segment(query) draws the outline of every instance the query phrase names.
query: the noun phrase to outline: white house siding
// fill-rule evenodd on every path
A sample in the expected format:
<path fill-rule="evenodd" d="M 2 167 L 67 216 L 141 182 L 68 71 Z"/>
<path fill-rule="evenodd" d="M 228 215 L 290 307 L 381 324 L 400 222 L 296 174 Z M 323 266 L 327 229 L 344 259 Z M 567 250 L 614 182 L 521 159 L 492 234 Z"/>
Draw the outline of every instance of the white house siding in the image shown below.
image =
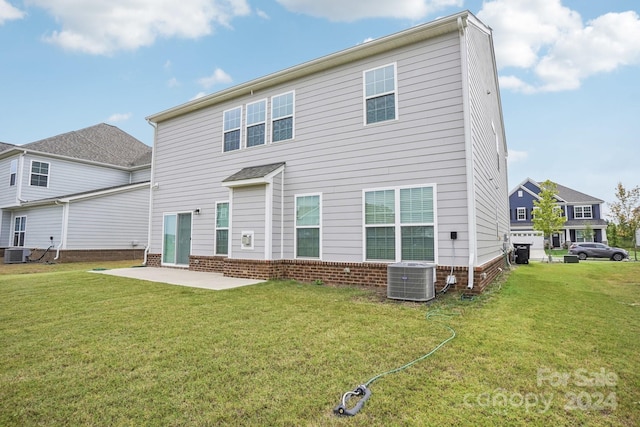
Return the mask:
<path fill-rule="evenodd" d="M 498 91 L 493 58 L 486 53 L 491 49 L 489 35 L 471 24 L 467 29 L 469 78 L 469 91 L 471 130 L 473 149 L 473 176 L 475 196 L 477 254 L 477 265 L 481 265 L 502 254 L 504 235 L 509 233 L 509 215 L 505 144 L 501 111 L 497 95 Z M 496 136 L 498 139 L 499 157 L 496 150 Z"/>
<path fill-rule="evenodd" d="M 8 211 L 0 211 L 0 247 L 7 247 L 12 245 L 11 231 L 12 229 L 12 212 Z"/>
<path fill-rule="evenodd" d="M 69 202 L 67 238 L 63 249 L 139 249 L 145 247 L 147 240 L 147 233 L 149 198 L 149 187 L 144 187 L 131 190 L 83 200 Z"/>
<path fill-rule="evenodd" d="M 146 169 L 131 172 L 130 181 L 132 183 L 136 183 L 140 182 L 149 181 L 151 178 L 151 169 L 149 168 L 144 168 Z"/>
<path fill-rule="evenodd" d="M 155 181 L 160 186 L 154 191 L 153 207 L 151 253 L 161 253 L 162 213 L 193 208 L 197 204 L 204 210 L 213 212 L 215 201 L 228 199 L 228 190 L 219 183 L 242 168 L 285 161 L 284 225 L 284 258 L 294 258 L 294 198 L 296 194 L 322 193 L 323 217 L 323 261 L 363 262 L 362 234 L 363 230 L 362 189 L 423 184 L 437 184 L 438 264 L 451 264 L 453 251 L 449 238 L 451 230 L 463 235 L 467 232 L 467 213 L 465 149 L 459 38 L 456 32 L 342 66 L 308 77 L 193 112 L 158 123 L 155 149 Z M 270 97 L 295 89 L 295 139 L 222 154 L 222 112 L 227 109 L 243 105 L 243 122 L 247 103 L 267 98 L 270 119 Z M 393 62 L 397 64 L 398 119 L 367 126 L 363 125 L 363 71 Z M 208 221 L 194 221 L 193 253 L 203 255 L 212 255 L 213 230 L 213 217 Z M 456 264 L 464 265 L 468 243 L 461 240 L 456 248 Z M 233 258 L 249 257 L 234 246 Z M 234 243 L 238 240 L 239 227 L 234 223 Z M 239 207 L 234 204 L 234 219 Z M 272 131 L 268 121 L 267 135 Z"/>
<path fill-rule="evenodd" d="M 26 225 L 25 242 L 24 247 L 32 249 L 46 249 L 51 245 L 51 241 L 50 237 L 53 237 L 53 244 L 57 246 L 61 242 L 63 209 L 61 205 L 44 206 L 18 210 L 12 213 L 12 224 L 16 216 L 27 216 Z M 10 232 L 10 240 L 13 240 L 13 229 Z"/>
<path fill-rule="evenodd" d="M 283 225 L 282 223 L 284 218 L 282 204 L 283 206 L 283 186 L 284 174 L 281 173 L 274 177 L 272 187 L 272 259 L 276 260 L 284 258 L 281 253 L 283 237 Z"/>
<path fill-rule="evenodd" d="M 30 201 L 94 190 L 94 189 L 127 184 L 129 183 L 129 172 L 111 168 L 69 161 L 43 156 L 36 156 L 29 154 L 24 156 L 24 166 L 22 170 L 22 184 L 21 199 Z M 31 164 L 32 160 L 49 163 L 49 170 L 48 187 L 30 186 Z"/>
<path fill-rule="evenodd" d="M 234 258 L 251 259 L 258 260 L 265 259 L 265 218 L 266 220 L 265 212 L 267 192 L 267 186 L 263 184 L 254 186 L 234 188 L 232 193 L 233 197 L 231 201 L 231 217 L 230 238 L 231 250 Z M 249 232 L 253 233 L 253 248 L 249 249 L 245 249 L 241 247 L 241 237 L 243 232 Z"/>
<path fill-rule="evenodd" d="M 12 205 L 16 203 L 17 186 L 10 186 L 10 169 L 11 161 L 15 159 L 19 159 L 19 155 L 9 157 L 0 159 L 0 206 Z"/>

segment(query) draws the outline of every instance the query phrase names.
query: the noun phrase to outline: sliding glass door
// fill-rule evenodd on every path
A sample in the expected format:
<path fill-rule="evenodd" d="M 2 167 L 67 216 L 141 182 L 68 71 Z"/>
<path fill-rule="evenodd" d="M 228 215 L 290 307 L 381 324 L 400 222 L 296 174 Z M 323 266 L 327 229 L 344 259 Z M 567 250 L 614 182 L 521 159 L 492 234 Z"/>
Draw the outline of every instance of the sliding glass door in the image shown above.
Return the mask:
<path fill-rule="evenodd" d="M 181 213 L 177 214 L 164 214 L 163 247 L 163 251 L 162 264 L 188 265 L 190 252 L 191 240 L 191 213 Z"/>

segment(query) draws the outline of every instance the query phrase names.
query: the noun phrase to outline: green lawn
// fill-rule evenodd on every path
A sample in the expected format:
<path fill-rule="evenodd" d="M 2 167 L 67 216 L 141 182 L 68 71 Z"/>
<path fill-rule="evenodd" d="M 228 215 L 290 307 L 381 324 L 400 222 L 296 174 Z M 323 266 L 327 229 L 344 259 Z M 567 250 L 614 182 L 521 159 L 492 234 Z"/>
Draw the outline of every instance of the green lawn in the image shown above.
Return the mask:
<path fill-rule="evenodd" d="M 582 262 L 578 264 L 529 264 L 520 266 L 482 297 L 464 300 L 452 293 L 430 305 L 392 302 L 371 291 L 278 281 L 218 292 L 127 279 L 81 271 L 98 265 L 14 265 L 0 268 L 0 426 L 59 425 L 139 426 L 144 425 L 181 426 L 187 425 L 328 426 L 429 425 L 640 426 L 640 263 Z M 452 327 L 457 336 L 433 355 L 400 372 L 380 378 L 371 384 L 372 397 L 354 418 L 337 418 L 332 411 L 343 393 L 376 376 L 422 356 L 451 335 L 443 323 Z M 427 317 L 428 312 L 448 315 Z"/>

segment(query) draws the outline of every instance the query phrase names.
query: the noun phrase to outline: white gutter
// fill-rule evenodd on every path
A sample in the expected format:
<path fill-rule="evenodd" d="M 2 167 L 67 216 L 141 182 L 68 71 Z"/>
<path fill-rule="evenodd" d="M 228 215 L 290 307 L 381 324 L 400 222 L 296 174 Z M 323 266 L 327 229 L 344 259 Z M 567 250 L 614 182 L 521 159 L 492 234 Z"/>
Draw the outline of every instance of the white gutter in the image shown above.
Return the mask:
<path fill-rule="evenodd" d="M 55 203 L 57 205 L 62 205 L 63 212 L 62 213 L 60 241 L 59 245 L 56 248 L 56 254 L 54 258 L 54 261 L 59 259 L 61 249 L 66 246 L 67 234 L 67 229 L 68 229 L 67 225 L 69 217 L 69 201 L 60 201 L 56 200 Z"/>
<path fill-rule="evenodd" d="M 26 150 L 20 154 L 19 158 L 17 174 L 16 178 L 17 184 L 16 201 L 18 205 L 26 201 L 21 198 L 22 193 L 23 181 L 24 162 L 24 158 L 27 152 Z"/>
<path fill-rule="evenodd" d="M 477 236 L 475 210 L 475 192 L 473 142 L 471 132 L 471 117 L 469 93 L 469 68 L 467 55 L 468 51 L 467 40 L 465 36 L 465 29 L 467 25 L 466 20 L 459 16 L 457 20 L 458 26 L 460 43 L 462 76 L 463 113 L 465 142 L 466 164 L 467 191 L 468 241 L 469 258 L 468 259 L 468 280 L 467 289 L 473 289 L 474 285 L 474 269 L 476 262 L 477 244 L 476 240 Z"/>
<path fill-rule="evenodd" d="M 145 266 L 147 265 L 148 257 L 148 253 L 150 249 L 151 243 L 152 220 L 152 216 L 153 196 L 154 192 L 157 187 L 155 181 L 155 155 L 156 153 L 155 146 L 157 138 L 157 125 L 148 120 L 146 121 L 153 127 L 154 131 L 153 143 L 151 161 L 151 169 L 149 191 L 149 202 L 148 225 L 148 235 L 147 244 L 144 251 L 143 264 Z"/>

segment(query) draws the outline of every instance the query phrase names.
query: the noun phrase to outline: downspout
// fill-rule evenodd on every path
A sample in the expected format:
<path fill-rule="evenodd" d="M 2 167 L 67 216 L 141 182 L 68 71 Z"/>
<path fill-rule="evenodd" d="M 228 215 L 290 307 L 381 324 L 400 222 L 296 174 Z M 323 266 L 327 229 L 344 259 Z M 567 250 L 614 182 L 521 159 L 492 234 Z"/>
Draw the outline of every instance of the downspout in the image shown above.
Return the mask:
<path fill-rule="evenodd" d="M 469 75 L 469 68 L 467 55 L 468 51 L 467 40 L 465 34 L 465 29 L 468 23 L 459 16 L 457 20 L 459 34 L 461 55 L 463 112 L 465 143 L 467 190 L 468 242 L 469 257 L 468 258 L 468 272 L 467 289 L 473 289 L 474 285 L 474 268 L 476 263 L 477 251 L 477 237 L 475 211 L 475 196 L 474 163 L 473 142 L 471 132 L 470 92 L 468 79 Z"/>
<path fill-rule="evenodd" d="M 55 261 L 60 258 L 60 252 L 62 248 L 66 245 L 67 235 L 66 236 L 67 230 L 67 226 L 69 215 L 69 202 L 64 202 L 56 199 L 55 204 L 58 205 L 62 205 L 62 221 L 61 227 L 60 242 L 56 249 L 56 254 L 53 260 Z"/>
<path fill-rule="evenodd" d="M 282 170 L 281 185 L 281 195 L 280 200 L 281 204 L 280 221 L 281 222 L 280 227 L 280 260 L 284 259 L 284 228 L 285 224 L 284 215 L 284 203 L 285 197 L 284 193 L 285 187 L 285 174 L 286 168 Z"/>
<path fill-rule="evenodd" d="M 151 243 L 152 222 L 152 218 L 153 196 L 156 186 L 154 177 L 155 171 L 155 144 L 157 136 L 157 127 L 154 123 L 147 119 L 148 124 L 152 126 L 154 130 L 154 145 L 152 148 L 151 171 L 149 193 L 149 202 L 148 225 L 148 236 L 147 243 L 144 250 L 143 265 L 146 266 L 148 259 L 148 253 L 150 249 Z"/>

